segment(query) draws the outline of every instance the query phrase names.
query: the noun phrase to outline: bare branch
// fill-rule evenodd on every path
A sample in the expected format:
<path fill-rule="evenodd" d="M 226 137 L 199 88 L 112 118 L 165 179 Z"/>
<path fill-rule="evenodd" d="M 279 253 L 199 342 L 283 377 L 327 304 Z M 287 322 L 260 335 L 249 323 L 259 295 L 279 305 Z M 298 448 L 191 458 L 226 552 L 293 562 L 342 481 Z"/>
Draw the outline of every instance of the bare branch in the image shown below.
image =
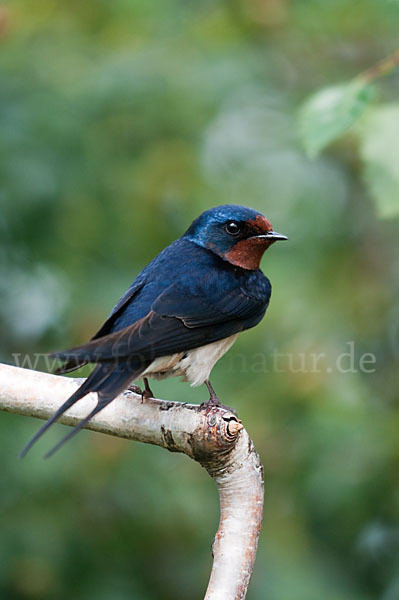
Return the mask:
<path fill-rule="evenodd" d="M 105 408 L 87 425 L 88 429 L 120 437 L 161 446 L 169 450 L 184 453 L 201 464 L 215 481 L 219 492 L 221 512 L 219 527 L 213 543 L 213 565 L 205 600 L 241 600 L 245 598 L 255 558 L 263 511 L 263 472 L 258 455 L 247 433 L 236 416 L 227 410 L 216 406 L 202 411 L 199 406 L 155 399 L 142 401 L 140 396 L 128 390 Z M 0 364 L 0 409 L 13 413 L 47 419 L 73 392 L 81 381 Z M 68 425 L 74 425 L 91 411 L 96 402 L 95 394 L 90 394 L 81 400 L 61 417 L 59 422 Z"/>

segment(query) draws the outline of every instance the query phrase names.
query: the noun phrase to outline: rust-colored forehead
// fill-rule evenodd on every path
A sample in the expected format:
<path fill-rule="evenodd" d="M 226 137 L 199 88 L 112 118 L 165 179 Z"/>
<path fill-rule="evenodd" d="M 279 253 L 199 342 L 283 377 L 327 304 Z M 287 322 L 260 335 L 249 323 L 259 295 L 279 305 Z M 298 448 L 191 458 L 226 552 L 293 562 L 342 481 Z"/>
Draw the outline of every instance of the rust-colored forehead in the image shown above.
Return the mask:
<path fill-rule="evenodd" d="M 273 228 L 270 222 L 267 218 L 262 215 L 257 215 L 254 219 L 248 220 L 248 224 L 257 229 L 262 233 L 273 230 Z"/>

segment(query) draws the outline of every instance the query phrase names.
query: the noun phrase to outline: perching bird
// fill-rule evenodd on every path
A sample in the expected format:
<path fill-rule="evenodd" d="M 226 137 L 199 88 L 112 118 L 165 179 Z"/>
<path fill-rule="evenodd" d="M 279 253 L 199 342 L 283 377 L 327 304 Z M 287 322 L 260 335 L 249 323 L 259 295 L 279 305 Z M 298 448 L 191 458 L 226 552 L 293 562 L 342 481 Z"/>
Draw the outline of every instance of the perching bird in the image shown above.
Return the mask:
<path fill-rule="evenodd" d="M 231 347 L 239 333 L 258 324 L 265 314 L 271 294 L 271 284 L 259 268 L 262 255 L 271 244 L 288 238 L 274 231 L 270 222 L 260 213 L 250 208 L 237 205 L 224 205 L 207 210 L 196 219 L 182 236 L 166 248 L 145 267 L 116 305 L 105 323 L 87 344 L 52 355 L 67 362 L 56 372 L 67 373 L 89 363 L 96 363 L 96 367 L 84 382 L 41 428 L 20 454 L 24 456 L 41 435 L 69 408 L 90 392 L 97 392 L 98 402 L 95 408 L 45 456 L 50 456 L 136 379 L 144 378 L 146 396 L 153 396 L 146 377 L 161 379 L 173 376 L 182 376 L 194 386 L 205 383 L 211 396 L 205 405 L 220 403 L 209 381 L 210 372 L 217 361 Z"/>

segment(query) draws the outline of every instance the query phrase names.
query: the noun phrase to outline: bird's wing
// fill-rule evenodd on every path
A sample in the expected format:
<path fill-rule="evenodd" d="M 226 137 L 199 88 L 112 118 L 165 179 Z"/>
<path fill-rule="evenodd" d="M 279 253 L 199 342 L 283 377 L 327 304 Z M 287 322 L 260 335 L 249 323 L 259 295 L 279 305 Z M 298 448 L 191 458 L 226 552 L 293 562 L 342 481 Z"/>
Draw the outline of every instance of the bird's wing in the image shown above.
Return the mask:
<path fill-rule="evenodd" d="M 91 341 L 87 344 L 71 350 L 60 352 L 53 355 L 63 360 L 84 360 L 88 362 L 97 362 L 124 359 L 128 357 L 138 357 L 142 360 L 150 360 L 157 357 L 184 351 L 225 338 L 255 325 L 263 316 L 267 306 L 267 298 L 251 297 L 238 286 L 226 291 L 215 282 L 214 288 L 209 289 L 209 284 L 199 285 L 194 289 L 179 283 L 172 284 L 157 297 L 147 315 L 126 328 Z"/>
<path fill-rule="evenodd" d="M 206 292 L 202 283 L 198 283 L 195 287 L 177 283 L 172 284 L 156 299 L 151 308 L 157 314 L 181 319 L 186 327 L 193 328 L 211 325 L 231 319 L 244 319 L 264 306 L 264 302 L 247 294 L 241 287 L 235 286 L 228 291 L 217 279 L 212 280 L 206 282 Z"/>
<path fill-rule="evenodd" d="M 116 320 L 126 308 L 127 304 L 131 302 L 136 294 L 144 287 L 145 279 L 137 278 L 130 287 L 120 299 L 113 309 L 105 322 L 92 338 L 92 340 L 97 339 L 106 335 L 110 333 L 113 326 Z"/>
<path fill-rule="evenodd" d="M 106 321 L 91 339 L 94 340 L 107 335 L 107 334 L 111 333 L 113 325 L 136 295 L 144 286 L 144 280 L 140 280 L 136 279 L 131 286 L 122 297 L 115 306 Z M 69 358 L 66 363 L 59 367 L 54 372 L 54 374 L 63 374 L 71 372 L 86 365 L 89 361 L 76 356 Z"/>

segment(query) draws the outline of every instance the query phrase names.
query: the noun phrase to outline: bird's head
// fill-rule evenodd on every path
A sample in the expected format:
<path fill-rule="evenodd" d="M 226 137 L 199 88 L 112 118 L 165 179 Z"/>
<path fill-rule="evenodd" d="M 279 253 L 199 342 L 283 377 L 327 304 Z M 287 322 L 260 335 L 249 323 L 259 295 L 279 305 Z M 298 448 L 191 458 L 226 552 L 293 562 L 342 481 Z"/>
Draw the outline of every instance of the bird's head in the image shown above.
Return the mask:
<path fill-rule="evenodd" d="M 272 225 L 265 216 L 251 208 L 238 205 L 223 205 L 208 210 L 201 214 L 191 225 L 184 235 L 189 240 L 212 251 L 230 263 L 245 269 L 254 270 L 258 269 L 264 252 L 275 241 L 288 239 L 287 237 L 274 231 Z"/>

